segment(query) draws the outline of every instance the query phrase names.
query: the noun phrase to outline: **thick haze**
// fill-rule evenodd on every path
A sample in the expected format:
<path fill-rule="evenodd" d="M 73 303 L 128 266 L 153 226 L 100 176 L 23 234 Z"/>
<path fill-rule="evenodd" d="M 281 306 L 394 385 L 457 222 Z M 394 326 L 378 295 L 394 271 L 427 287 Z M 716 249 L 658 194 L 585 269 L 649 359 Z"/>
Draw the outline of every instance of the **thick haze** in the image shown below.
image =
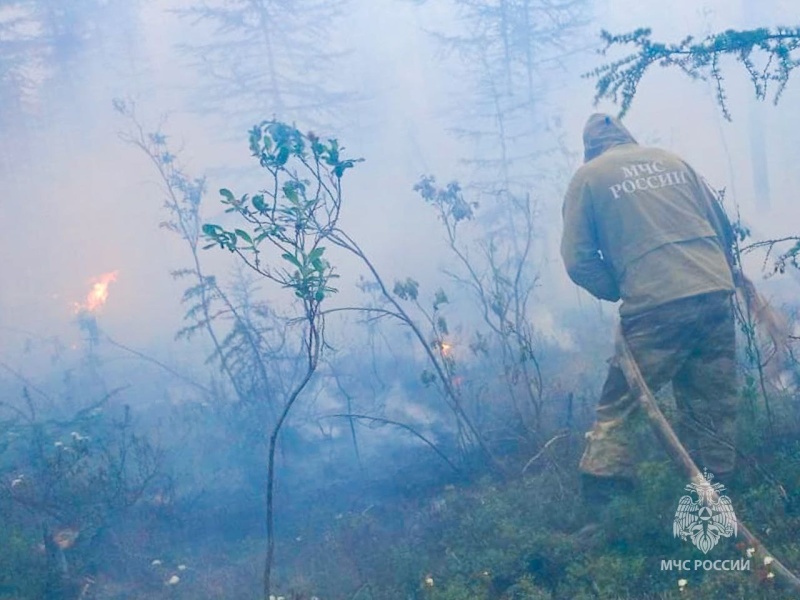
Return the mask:
<path fill-rule="evenodd" d="M 274 116 L 309 129 L 302 113 L 280 114 L 267 97 L 260 111 L 251 103 L 223 114 L 205 106 L 204 78 L 185 45 L 215 43 L 214 29 L 170 12 L 196 4 L 186 0 L 141 1 L 115 15 L 117 3 L 107 3 L 98 35 L 54 81 L 35 63 L 28 72 L 36 84 L 27 90 L 19 118 L 3 122 L 0 261 L 5 272 L 0 292 L 0 360 L 26 373 L 36 368 L 36 360 L 19 353 L 26 339 L 58 336 L 67 348 L 81 339 L 72 309 L 89 291 L 91 278 L 109 271 L 120 271 L 98 323 L 114 339 L 175 364 L 199 352 L 172 338 L 181 325 L 183 283 L 171 280 L 169 271 L 187 265 L 189 258 L 182 242 L 158 226 L 166 217 L 157 176 L 144 155 L 118 137 L 131 124 L 113 110 L 113 98 L 131 99 L 146 130 L 162 127 L 189 173 L 209 176 L 205 215 L 210 221 L 221 217 L 216 190 L 224 186 L 243 194 L 258 189 L 259 167 L 248 155 L 247 126 Z M 414 3 L 397 0 L 355 0 L 346 3 L 325 44 L 336 63 L 308 73 L 325 81 L 313 81 L 351 95 L 327 117 L 327 133 L 337 136 L 352 156 L 367 158 L 346 179 L 344 226 L 359 240 L 389 281 L 414 275 L 427 290 L 444 283 L 442 233 L 433 215 L 411 189 L 422 174 L 432 173 L 441 181 L 470 181 L 475 173 L 462 159 L 474 158 L 474 143 L 451 132 L 468 124 L 470 75 L 457 53 L 444 53 L 434 34 L 458 32 L 461 22 L 447 2 Z M 796 108 L 800 99 L 797 81 L 791 81 L 780 104 L 756 103 L 742 67 L 728 59 L 724 64 L 733 123 L 723 121 L 711 84 L 691 81 L 676 71 L 653 70 L 645 77 L 625 123 L 641 142 L 661 145 L 682 155 L 715 186 L 728 188 L 757 237 L 777 237 L 790 233 L 800 220 L 796 196 L 800 175 L 794 165 L 800 134 Z M 542 167 L 542 184 L 531 190 L 541 209 L 540 229 L 547 246 L 534 258 L 544 269 L 535 316 L 544 328 L 557 333 L 561 306 L 581 303 L 588 311 L 597 309 L 566 280 L 557 252 L 561 201 L 566 179 L 579 164 L 582 125 L 593 110 L 593 81 L 580 76 L 607 60 L 596 54 L 601 28 L 621 33 L 642 26 L 652 27 L 654 40 L 671 41 L 726 29 L 788 24 L 800 21 L 800 8 L 790 0 L 779 2 L 627 1 L 595 2 L 584 16 L 588 22 L 562 50 L 543 50 L 541 79 L 547 81 L 539 107 L 542 122 L 559 123 L 568 155 Z M 206 251 L 205 260 L 222 278 L 234 264 L 222 251 Z M 752 150 L 763 144 L 768 172 L 754 174 Z M 351 285 L 358 274 L 342 264 L 344 298 L 358 293 Z M 541 149 L 554 146 L 557 135 L 541 133 Z M 617 107 L 605 103 L 596 109 L 616 112 Z M 769 197 L 755 193 L 768 183 Z M 0 9 L 10 19 L 13 9 Z"/>

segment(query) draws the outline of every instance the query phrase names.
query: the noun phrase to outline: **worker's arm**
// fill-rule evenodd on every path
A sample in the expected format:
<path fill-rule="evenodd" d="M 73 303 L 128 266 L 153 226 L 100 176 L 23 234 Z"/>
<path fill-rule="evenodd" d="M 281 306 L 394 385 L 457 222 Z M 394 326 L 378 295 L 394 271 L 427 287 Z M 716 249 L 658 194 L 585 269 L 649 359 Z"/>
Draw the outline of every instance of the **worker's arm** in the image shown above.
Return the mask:
<path fill-rule="evenodd" d="M 590 191 L 577 180 L 573 178 L 566 195 L 562 212 L 564 223 L 564 227 L 561 245 L 561 253 L 568 274 L 572 281 L 597 298 L 614 302 L 620 299 L 620 295 L 618 285 L 608 265 L 602 258 L 597 238 Z"/>

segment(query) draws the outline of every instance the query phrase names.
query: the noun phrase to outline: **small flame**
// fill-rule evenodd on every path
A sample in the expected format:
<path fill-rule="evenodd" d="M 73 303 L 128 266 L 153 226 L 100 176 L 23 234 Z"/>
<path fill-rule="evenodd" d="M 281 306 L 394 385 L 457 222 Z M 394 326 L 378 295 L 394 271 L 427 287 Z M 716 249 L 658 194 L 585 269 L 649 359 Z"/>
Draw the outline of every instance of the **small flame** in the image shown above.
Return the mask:
<path fill-rule="evenodd" d="M 105 273 L 95 278 L 91 279 L 92 287 L 90 291 L 87 295 L 85 304 L 75 303 L 75 307 L 76 313 L 84 311 L 92 313 L 95 312 L 105 304 L 108 298 L 108 288 L 110 283 L 116 282 L 119 271 L 116 270 L 111 272 Z"/>
<path fill-rule="evenodd" d="M 452 344 L 446 342 L 442 342 L 440 345 L 441 351 L 444 356 L 448 356 L 449 355 L 451 350 L 452 350 Z"/>
<path fill-rule="evenodd" d="M 53 536 L 53 540 L 60 549 L 67 549 L 73 546 L 80 534 L 78 530 L 71 528 L 66 528 L 59 531 Z"/>

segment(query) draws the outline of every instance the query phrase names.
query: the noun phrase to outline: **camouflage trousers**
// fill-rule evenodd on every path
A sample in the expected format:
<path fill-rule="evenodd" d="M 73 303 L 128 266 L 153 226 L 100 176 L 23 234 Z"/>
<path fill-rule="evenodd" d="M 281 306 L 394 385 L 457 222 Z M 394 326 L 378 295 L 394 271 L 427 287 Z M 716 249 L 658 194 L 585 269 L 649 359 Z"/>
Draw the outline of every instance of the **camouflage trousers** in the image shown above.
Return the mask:
<path fill-rule="evenodd" d="M 671 381 L 677 411 L 672 423 L 678 436 L 701 470 L 705 468 L 718 476 L 730 473 L 734 468 L 736 452 L 733 446 L 735 434 L 738 398 L 736 382 L 735 332 L 731 295 L 727 292 L 714 292 L 670 302 L 640 314 L 622 318 L 622 330 L 646 382 L 654 394 Z M 580 463 L 580 471 L 602 477 L 633 477 L 635 469 L 636 433 L 643 414 L 638 399 L 631 393 L 619 364 L 619 356 L 610 360 L 610 367 L 597 408 L 596 422 L 587 434 L 587 446 Z"/>

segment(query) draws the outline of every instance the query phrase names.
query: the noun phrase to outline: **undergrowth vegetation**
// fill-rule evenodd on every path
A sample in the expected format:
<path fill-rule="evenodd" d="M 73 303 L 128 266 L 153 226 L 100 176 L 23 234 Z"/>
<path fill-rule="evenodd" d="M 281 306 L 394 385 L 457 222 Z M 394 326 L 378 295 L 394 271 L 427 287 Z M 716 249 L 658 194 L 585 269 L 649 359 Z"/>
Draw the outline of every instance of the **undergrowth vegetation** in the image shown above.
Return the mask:
<path fill-rule="evenodd" d="M 300 599 L 517 600 L 619 598 L 794 598 L 765 564 L 755 563 L 741 539 L 725 539 L 707 555 L 672 535 L 672 520 L 686 483 L 664 453 L 652 444 L 647 423 L 639 424 L 640 462 L 636 492 L 619 496 L 603 509 L 583 501 L 575 467 L 582 450 L 582 424 L 568 430 L 532 463 L 528 455 L 506 455 L 506 465 L 517 464 L 516 473 L 478 472 L 449 473 L 434 455 L 420 450 L 385 466 L 385 475 L 353 476 L 345 487 L 325 486 L 304 497 L 285 498 L 277 544 L 276 597 Z M 108 395 L 71 419 L 32 421 L 28 413 L 4 424 L 2 516 L 5 542 L 0 550 L 0 598 L 258 598 L 259 560 L 263 552 L 262 496 L 246 502 L 246 487 L 220 485 L 218 490 L 201 490 L 189 480 L 174 479 L 165 472 L 165 455 L 137 434 L 129 410 Z M 768 423 L 761 410 L 745 412 L 740 424 L 740 468 L 730 481 L 722 481 L 740 519 L 760 535 L 771 552 L 787 565 L 800 565 L 800 516 L 796 483 L 800 478 L 800 446 L 797 435 L 800 412 L 792 395 L 774 396 L 775 423 Z M 707 560 L 749 560 L 749 571 L 664 569 L 663 562 Z M 661 399 L 669 412 L 669 394 Z M 69 583 L 59 576 L 70 572 Z"/>
<path fill-rule="evenodd" d="M 336 598 L 471 600 L 487 599 L 694 598 L 794 598 L 794 591 L 781 589 L 768 566 L 749 559 L 747 546 L 738 539 L 724 540 L 707 555 L 672 535 L 672 521 L 686 483 L 664 453 L 647 442 L 650 431 L 641 430 L 642 456 L 635 493 L 617 497 L 603 509 L 583 503 L 574 467 L 582 447 L 577 433 L 553 455 L 551 462 L 534 473 L 511 479 L 488 478 L 443 486 L 419 497 L 379 508 L 370 507 L 335 520 L 326 530 L 324 541 L 311 555 L 298 556 L 294 568 L 301 570 L 308 564 L 321 565 L 319 587 Z M 791 425 L 765 446 L 763 429 L 754 430 L 747 421 L 741 452 L 746 459 L 733 480 L 723 482 L 740 519 L 760 533 L 766 546 L 787 565 L 800 565 L 800 545 L 796 539 L 800 524 L 795 483 L 800 476 L 800 448 Z M 750 569 L 739 571 L 662 569 L 662 561 L 710 560 L 749 560 Z M 785 417 L 797 420 L 797 406 L 789 405 Z"/>

